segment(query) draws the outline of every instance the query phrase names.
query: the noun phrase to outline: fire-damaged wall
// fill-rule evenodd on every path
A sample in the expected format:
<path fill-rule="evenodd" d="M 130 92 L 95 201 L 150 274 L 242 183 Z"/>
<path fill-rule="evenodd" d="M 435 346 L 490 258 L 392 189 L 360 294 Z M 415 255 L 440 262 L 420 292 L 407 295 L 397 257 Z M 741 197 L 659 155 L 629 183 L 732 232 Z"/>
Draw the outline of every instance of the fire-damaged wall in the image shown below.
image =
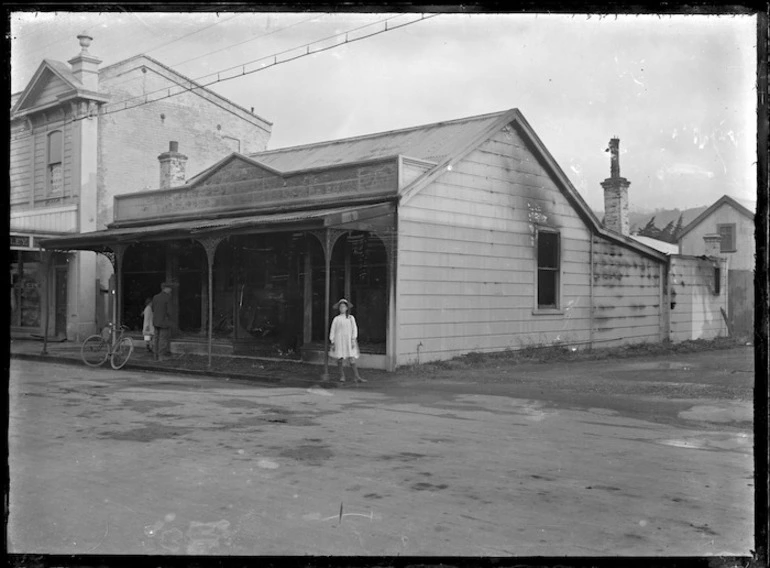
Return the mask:
<path fill-rule="evenodd" d="M 701 257 L 681 256 L 671 256 L 669 279 L 670 321 L 670 338 L 673 342 L 700 339 L 710 339 L 728 335 L 728 330 L 725 318 L 728 296 L 726 263 L 722 260 Z"/>
<path fill-rule="evenodd" d="M 598 347 L 624 343 L 655 342 L 663 339 L 663 290 L 661 277 L 666 265 L 603 238 L 593 236 L 594 253 L 593 260 L 593 343 Z"/>

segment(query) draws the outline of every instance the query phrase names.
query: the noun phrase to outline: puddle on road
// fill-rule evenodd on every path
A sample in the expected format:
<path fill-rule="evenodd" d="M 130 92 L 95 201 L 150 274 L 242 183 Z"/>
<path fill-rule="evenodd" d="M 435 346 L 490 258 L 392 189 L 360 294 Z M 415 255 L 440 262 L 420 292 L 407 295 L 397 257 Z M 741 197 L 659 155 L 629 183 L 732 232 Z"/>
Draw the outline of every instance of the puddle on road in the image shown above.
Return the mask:
<path fill-rule="evenodd" d="M 157 409 L 170 407 L 181 406 L 181 403 L 175 402 L 167 402 L 148 400 L 126 399 L 122 401 L 123 406 L 140 413 L 147 413 Z"/>
<path fill-rule="evenodd" d="M 282 451 L 278 456 L 291 459 L 313 466 L 320 466 L 334 455 L 328 446 L 315 444 L 311 445 L 302 445 Z"/>
<path fill-rule="evenodd" d="M 97 437 L 101 439 L 111 439 L 121 441 L 151 442 L 160 439 L 170 439 L 180 437 L 196 429 L 192 427 L 176 426 L 170 426 L 159 423 L 153 423 L 143 427 L 125 431 L 106 431 L 97 433 Z"/>
<path fill-rule="evenodd" d="M 753 418 L 753 411 L 750 404 L 727 404 L 717 405 L 702 405 L 694 406 L 685 411 L 679 412 L 678 416 L 683 419 L 699 421 L 723 423 L 734 422 L 752 422 Z"/>
<path fill-rule="evenodd" d="M 650 362 L 641 362 L 625 363 L 621 366 L 626 369 L 643 370 L 674 370 L 691 371 L 697 368 L 695 364 L 688 362 L 652 361 Z"/>
<path fill-rule="evenodd" d="M 698 449 L 714 451 L 723 450 L 751 450 L 753 445 L 752 437 L 747 434 L 740 434 L 736 435 L 728 434 L 716 434 L 709 438 L 700 437 L 700 438 L 693 437 L 689 438 L 657 440 L 656 442 L 660 444 L 675 447 L 689 449 Z"/>

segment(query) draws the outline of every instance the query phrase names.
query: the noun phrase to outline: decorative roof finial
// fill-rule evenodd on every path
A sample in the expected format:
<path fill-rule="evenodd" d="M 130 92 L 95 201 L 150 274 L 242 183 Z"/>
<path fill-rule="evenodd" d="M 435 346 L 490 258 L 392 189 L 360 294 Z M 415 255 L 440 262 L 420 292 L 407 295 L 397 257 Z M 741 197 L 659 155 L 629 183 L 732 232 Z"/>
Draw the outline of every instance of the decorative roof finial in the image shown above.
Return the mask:
<path fill-rule="evenodd" d="M 93 40 L 93 37 L 86 31 L 82 31 L 77 37 L 79 41 L 81 48 L 81 53 L 88 53 L 88 48 Z"/>

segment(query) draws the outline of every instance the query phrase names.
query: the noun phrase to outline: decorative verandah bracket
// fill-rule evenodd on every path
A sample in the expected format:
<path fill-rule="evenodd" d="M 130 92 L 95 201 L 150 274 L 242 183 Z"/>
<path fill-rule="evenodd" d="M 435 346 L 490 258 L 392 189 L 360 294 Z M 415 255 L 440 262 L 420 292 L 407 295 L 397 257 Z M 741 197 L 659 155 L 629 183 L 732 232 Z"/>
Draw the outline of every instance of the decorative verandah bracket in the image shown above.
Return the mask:
<path fill-rule="evenodd" d="M 215 237 L 203 237 L 195 239 L 204 249 L 206 253 L 208 269 L 207 271 L 208 277 L 207 295 L 208 309 L 208 367 L 210 370 L 212 363 L 213 323 L 213 268 L 216 251 L 219 245 L 226 237 L 224 236 L 217 236 Z"/>
<path fill-rule="evenodd" d="M 330 291 L 330 268 L 332 252 L 336 243 L 342 235 L 350 231 L 328 228 L 321 231 L 315 230 L 307 231 L 311 234 L 318 238 L 324 253 L 325 265 L 325 304 L 324 319 L 325 323 L 324 330 L 324 370 L 322 378 L 325 381 L 329 379 L 328 365 L 329 339 Z"/>

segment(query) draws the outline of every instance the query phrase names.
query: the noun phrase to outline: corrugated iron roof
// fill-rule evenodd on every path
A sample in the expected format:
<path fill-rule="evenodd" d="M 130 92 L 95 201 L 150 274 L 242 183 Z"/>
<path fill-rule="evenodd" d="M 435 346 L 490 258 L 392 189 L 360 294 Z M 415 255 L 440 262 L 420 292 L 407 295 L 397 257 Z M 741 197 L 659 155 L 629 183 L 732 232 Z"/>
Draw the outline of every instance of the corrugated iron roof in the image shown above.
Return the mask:
<path fill-rule="evenodd" d="M 630 235 L 630 238 L 638 242 L 661 252 L 668 255 L 679 253 L 678 245 L 652 238 L 639 235 Z"/>
<path fill-rule="evenodd" d="M 474 137 L 490 126 L 508 111 L 504 111 L 449 121 L 337 140 L 260 152 L 248 155 L 254 160 L 282 172 L 305 170 L 403 155 L 424 160 L 439 162 L 445 158 L 458 152 Z"/>

